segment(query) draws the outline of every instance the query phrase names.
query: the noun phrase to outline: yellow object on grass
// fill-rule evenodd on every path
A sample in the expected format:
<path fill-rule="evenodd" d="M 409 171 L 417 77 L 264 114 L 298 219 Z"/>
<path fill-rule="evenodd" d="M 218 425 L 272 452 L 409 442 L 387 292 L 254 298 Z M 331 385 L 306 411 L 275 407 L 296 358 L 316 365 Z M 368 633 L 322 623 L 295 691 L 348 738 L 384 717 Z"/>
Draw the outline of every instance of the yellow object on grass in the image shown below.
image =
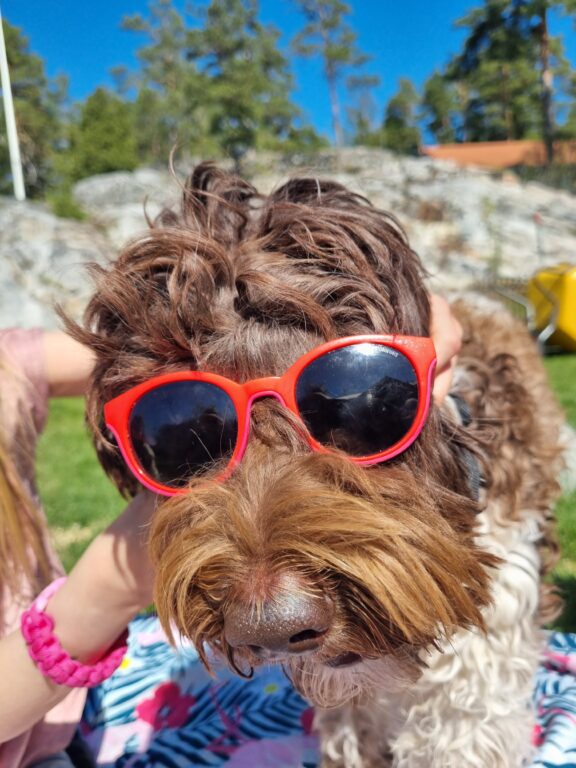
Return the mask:
<path fill-rule="evenodd" d="M 547 343 L 558 346 L 567 351 L 576 352 L 576 266 L 572 264 L 561 264 L 539 270 L 530 280 L 527 287 L 527 297 L 534 310 L 534 325 L 537 331 L 541 332 L 551 324 L 553 331 L 547 339 Z"/>

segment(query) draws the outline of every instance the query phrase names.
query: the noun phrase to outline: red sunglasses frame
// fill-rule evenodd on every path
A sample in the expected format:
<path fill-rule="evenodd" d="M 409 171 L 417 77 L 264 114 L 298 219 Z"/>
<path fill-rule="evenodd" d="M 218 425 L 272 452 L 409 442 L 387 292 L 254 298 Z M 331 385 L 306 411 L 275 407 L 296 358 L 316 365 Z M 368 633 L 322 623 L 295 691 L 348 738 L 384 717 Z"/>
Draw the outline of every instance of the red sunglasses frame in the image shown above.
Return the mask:
<path fill-rule="evenodd" d="M 394 457 L 410 446 L 422 431 L 429 411 L 433 378 L 436 366 L 436 354 L 432 340 L 428 337 L 418 337 L 398 335 L 361 335 L 332 340 L 314 348 L 296 360 L 281 377 L 263 377 L 240 384 L 217 374 L 199 371 L 184 371 L 157 376 L 134 387 L 106 403 L 104 407 L 105 423 L 114 435 L 126 464 L 140 483 L 157 494 L 168 496 L 184 494 L 189 491 L 185 488 L 173 488 L 159 483 L 147 473 L 141 465 L 132 446 L 129 427 L 130 415 L 133 407 L 140 397 L 154 389 L 169 383 L 181 381 L 198 381 L 211 383 L 223 390 L 231 399 L 236 410 L 238 425 L 236 445 L 225 470 L 215 479 L 222 480 L 227 478 L 242 459 L 249 438 L 251 405 L 257 398 L 270 396 L 275 397 L 296 416 L 302 427 L 304 437 L 313 451 L 323 453 L 342 453 L 316 441 L 309 433 L 300 415 L 296 400 L 296 388 L 299 376 L 307 365 L 326 354 L 344 347 L 365 343 L 378 344 L 401 352 L 411 362 L 416 374 L 419 394 L 416 416 L 408 433 L 394 445 L 377 454 L 361 457 L 349 456 L 350 461 L 360 465 L 369 465 L 382 462 Z"/>

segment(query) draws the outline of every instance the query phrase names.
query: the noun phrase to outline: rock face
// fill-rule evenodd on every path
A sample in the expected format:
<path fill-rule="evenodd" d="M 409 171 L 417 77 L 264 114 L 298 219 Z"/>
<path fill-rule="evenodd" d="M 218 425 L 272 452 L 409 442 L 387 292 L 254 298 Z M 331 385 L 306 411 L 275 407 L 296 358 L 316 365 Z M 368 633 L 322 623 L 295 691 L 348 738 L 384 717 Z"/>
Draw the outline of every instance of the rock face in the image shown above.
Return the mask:
<path fill-rule="evenodd" d="M 132 173 L 126 172 L 111 173 L 82 180 L 74 188 L 74 198 L 99 229 L 105 233 L 116 251 L 125 245 L 127 241 L 147 228 L 146 216 L 153 220 L 164 205 L 170 205 L 178 200 L 180 191 L 177 181 L 167 173 L 148 169 L 138 169 Z"/>
<path fill-rule="evenodd" d="M 431 274 L 431 283 L 436 289 L 465 288 L 495 272 L 506 278 L 526 278 L 542 265 L 576 261 L 576 197 L 534 183 L 522 184 L 510 173 L 500 180 L 486 170 L 462 169 L 446 161 L 396 156 L 384 151 L 354 148 L 343 151 L 339 164 L 335 156 L 328 153 L 321 156 L 320 171 L 363 194 L 375 204 L 394 214 L 407 232 L 411 245 L 419 254 Z M 256 173 L 254 179 L 256 186 L 267 190 L 278 184 L 280 175 L 285 177 L 308 170 L 292 166 L 281 168 L 282 174 Z"/>
<path fill-rule="evenodd" d="M 0 327 L 15 325 L 24 327 L 41 326 L 47 328 L 57 327 L 59 321 L 54 310 L 56 302 L 76 317 L 81 313 L 90 289 L 85 267 L 88 262 L 104 263 L 111 254 L 109 239 L 91 224 L 56 218 L 45 206 L 35 203 L 19 203 L 6 198 L 0 198 L 0 263 L 2 267 L 0 274 Z"/>
<path fill-rule="evenodd" d="M 425 158 L 403 158 L 384 151 L 355 148 L 344 150 L 338 158 L 333 151 L 319 154 L 311 165 L 304 157 L 282 158 L 276 155 L 256 155 L 245 158 L 243 172 L 264 193 L 294 175 L 328 176 L 365 195 L 375 204 L 395 214 L 430 273 L 430 286 L 437 290 L 463 289 L 496 273 L 502 277 L 525 278 L 542 265 L 576 261 L 576 197 L 535 184 L 521 184 L 511 175 L 499 180 L 484 170 L 463 170 L 449 163 Z M 79 223 L 56 218 L 43 205 L 0 200 L 0 326 L 13 325 L 55 327 L 59 323 L 52 307 L 56 300 L 77 317 L 92 289 L 84 267 L 87 262 L 106 262 L 128 240 L 146 229 L 146 215 L 153 219 L 162 206 L 177 201 L 181 184 L 167 173 L 142 168 L 132 173 L 114 173 L 83 180 L 74 189 L 75 198 L 89 216 L 88 221 Z"/>

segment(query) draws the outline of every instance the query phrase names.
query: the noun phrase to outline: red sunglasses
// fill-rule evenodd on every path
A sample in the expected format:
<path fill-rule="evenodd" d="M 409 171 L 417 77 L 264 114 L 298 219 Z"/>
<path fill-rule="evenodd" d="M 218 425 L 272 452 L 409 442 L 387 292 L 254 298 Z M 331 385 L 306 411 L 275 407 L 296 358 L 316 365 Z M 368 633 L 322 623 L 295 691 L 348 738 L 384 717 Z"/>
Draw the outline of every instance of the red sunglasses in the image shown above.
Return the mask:
<path fill-rule="evenodd" d="M 239 384 L 222 376 L 208 372 L 186 371 L 158 376 L 138 385 L 107 403 L 104 408 L 106 425 L 114 434 L 127 465 L 140 482 L 154 492 L 168 496 L 186 493 L 189 481 L 212 471 L 216 462 L 227 461 L 217 479 L 226 479 L 242 458 L 248 442 L 251 404 L 258 398 L 273 396 L 294 414 L 303 425 L 303 434 L 311 449 L 318 452 L 344 452 L 356 464 L 370 465 L 391 459 L 409 447 L 422 430 L 429 410 L 432 381 L 436 363 L 435 350 L 431 339 L 427 337 L 364 335 L 339 339 L 322 344 L 301 357 L 280 377 L 265 377 Z"/>

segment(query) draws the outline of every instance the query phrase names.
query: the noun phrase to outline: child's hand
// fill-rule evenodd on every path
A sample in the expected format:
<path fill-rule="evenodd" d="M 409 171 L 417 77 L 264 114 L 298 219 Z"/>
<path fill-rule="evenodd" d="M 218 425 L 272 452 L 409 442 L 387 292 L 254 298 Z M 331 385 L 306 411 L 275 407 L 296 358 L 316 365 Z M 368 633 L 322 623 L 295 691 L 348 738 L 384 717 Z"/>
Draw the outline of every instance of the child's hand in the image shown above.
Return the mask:
<path fill-rule="evenodd" d="M 462 343 L 462 328 L 459 322 L 454 316 L 447 301 L 442 297 L 433 293 L 430 298 L 431 306 L 431 336 L 436 349 L 437 359 L 437 366 L 433 392 L 435 403 L 440 404 L 448 393 L 452 384 L 453 372 Z"/>
<path fill-rule="evenodd" d="M 67 580 L 48 602 L 46 612 L 54 621 L 54 632 L 66 652 L 84 664 L 91 664 L 108 650 L 137 612 L 149 605 L 152 600 L 153 573 L 147 550 L 148 530 L 157 500 L 149 492 L 143 492 L 132 500 L 120 517 L 93 541 L 71 572 Z M 46 712 L 69 693 L 69 689 L 58 685 L 43 675 L 32 662 L 20 630 L 16 630 L 0 640 L 0 744 L 23 732 L 41 719 Z"/>
<path fill-rule="evenodd" d="M 120 516 L 103 532 L 97 536 L 72 570 L 65 585 L 50 600 L 47 610 L 56 620 L 56 632 L 63 646 L 69 654 L 84 661 L 101 654 L 123 630 L 136 613 L 145 608 L 152 602 L 153 572 L 147 549 L 148 533 L 157 498 L 152 494 L 144 490 L 134 498 Z M 83 622 L 75 620 L 80 612 Z"/>

